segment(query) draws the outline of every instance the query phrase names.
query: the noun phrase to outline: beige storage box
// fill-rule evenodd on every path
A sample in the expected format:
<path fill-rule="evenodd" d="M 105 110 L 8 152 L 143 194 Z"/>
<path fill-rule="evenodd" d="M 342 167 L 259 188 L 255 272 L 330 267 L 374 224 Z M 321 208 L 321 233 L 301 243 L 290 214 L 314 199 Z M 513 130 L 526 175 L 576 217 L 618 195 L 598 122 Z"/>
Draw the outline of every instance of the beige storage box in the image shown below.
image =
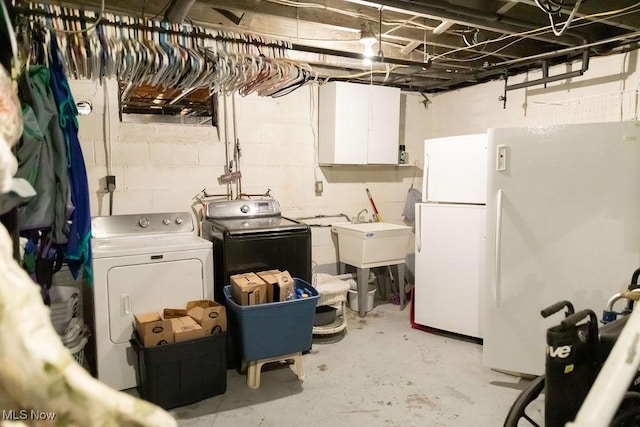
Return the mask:
<path fill-rule="evenodd" d="M 159 345 L 169 344 L 174 342 L 174 336 L 172 329 L 171 321 L 169 319 L 165 319 L 157 312 L 149 312 L 151 313 L 138 314 L 134 315 L 135 330 L 136 330 L 139 338 L 144 347 L 153 347 Z"/>
<path fill-rule="evenodd" d="M 222 304 L 209 300 L 189 301 L 186 306 L 187 313 L 192 318 L 201 326 L 205 335 L 218 334 L 227 331 L 227 320 L 226 309 Z"/>
<path fill-rule="evenodd" d="M 265 303 L 267 295 L 266 292 L 266 284 L 261 278 L 254 273 L 244 273 L 231 276 L 230 278 L 232 295 L 235 302 L 240 305 L 255 305 Z"/>

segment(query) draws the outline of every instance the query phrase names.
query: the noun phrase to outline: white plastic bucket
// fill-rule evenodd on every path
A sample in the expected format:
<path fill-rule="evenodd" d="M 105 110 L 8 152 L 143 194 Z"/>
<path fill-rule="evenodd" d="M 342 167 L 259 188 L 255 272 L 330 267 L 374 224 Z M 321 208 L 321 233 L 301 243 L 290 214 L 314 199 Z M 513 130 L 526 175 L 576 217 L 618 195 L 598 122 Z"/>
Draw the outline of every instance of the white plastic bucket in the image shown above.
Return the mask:
<path fill-rule="evenodd" d="M 368 285 L 368 288 L 366 304 L 366 312 L 373 310 L 376 287 L 373 285 Z M 348 298 L 350 310 L 359 311 L 358 302 L 358 294 L 357 290 L 351 290 L 351 288 L 348 292 Z"/>

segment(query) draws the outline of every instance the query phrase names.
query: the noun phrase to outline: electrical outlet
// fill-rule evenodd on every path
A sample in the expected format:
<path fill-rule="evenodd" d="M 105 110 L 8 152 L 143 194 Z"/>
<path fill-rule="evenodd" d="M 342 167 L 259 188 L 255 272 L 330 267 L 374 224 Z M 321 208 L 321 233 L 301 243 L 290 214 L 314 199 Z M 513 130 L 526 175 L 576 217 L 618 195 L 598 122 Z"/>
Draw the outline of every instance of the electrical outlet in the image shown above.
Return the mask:
<path fill-rule="evenodd" d="M 105 177 L 106 187 L 106 188 L 108 192 L 112 192 L 115 191 L 116 187 L 116 177 L 113 175 L 108 175 Z"/>
<path fill-rule="evenodd" d="M 323 192 L 323 182 L 321 181 L 316 181 L 315 184 L 315 192 L 318 196 L 322 194 Z"/>

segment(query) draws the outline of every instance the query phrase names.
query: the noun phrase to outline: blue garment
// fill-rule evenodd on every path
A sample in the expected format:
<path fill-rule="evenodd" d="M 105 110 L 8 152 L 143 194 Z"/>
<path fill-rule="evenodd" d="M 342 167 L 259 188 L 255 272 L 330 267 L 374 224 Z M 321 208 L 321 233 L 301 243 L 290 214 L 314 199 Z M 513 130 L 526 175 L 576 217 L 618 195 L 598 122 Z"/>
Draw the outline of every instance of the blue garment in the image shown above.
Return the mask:
<path fill-rule="evenodd" d="M 92 279 L 91 268 L 91 223 L 89 189 L 85 164 L 78 136 L 77 108 L 67 81 L 59 54 L 56 38 L 52 36 L 49 52 L 51 78 L 50 83 L 58 108 L 59 123 L 63 131 L 67 147 L 67 164 L 71 193 L 71 199 L 75 208 L 70 217 L 70 230 L 64 252 L 66 262 L 74 278 L 78 277 L 80 271 L 83 267 L 90 284 Z"/>

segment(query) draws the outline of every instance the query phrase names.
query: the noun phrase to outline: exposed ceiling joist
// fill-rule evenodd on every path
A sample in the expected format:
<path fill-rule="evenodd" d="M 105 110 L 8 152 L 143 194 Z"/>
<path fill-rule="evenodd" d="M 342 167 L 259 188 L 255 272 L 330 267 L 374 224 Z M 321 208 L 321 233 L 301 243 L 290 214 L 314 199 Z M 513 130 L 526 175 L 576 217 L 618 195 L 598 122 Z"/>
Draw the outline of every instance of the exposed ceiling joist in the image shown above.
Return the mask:
<path fill-rule="evenodd" d="M 323 77 L 342 76 L 350 80 L 399 86 L 404 89 L 431 92 L 447 91 L 499 78 L 507 72 L 511 74 L 541 67 L 572 61 L 580 57 L 588 45 L 590 56 L 603 55 L 623 49 L 636 49 L 639 42 L 640 0 L 599 0 L 583 1 L 565 35 L 556 38 L 549 27 L 549 15 L 537 6 L 550 0 L 378 0 L 308 0 L 302 1 L 280 0 L 195 0 L 186 17 L 192 23 L 210 28 L 250 33 L 289 41 L 298 49 L 288 53 L 291 58 L 307 62 L 320 70 Z M 162 16 L 168 0 L 109 0 L 105 6 L 106 11 L 138 17 Z M 369 23 L 378 39 L 374 52 L 381 46 L 383 55 L 374 58 L 372 68 L 362 65 L 363 47 L 358 41 L 363 23 Z M 98 10 L 102 0 L 42 0 L 51 3 Z M 571 11 L 573 2 L 569 2 L 553 19 L 561 26 Z M 372 77 L 366 74 L 371 68 L 376 72 Z"/>
<path fill-rule="evenodd" d="M 440 23 L 433 31 L 433 35 L 438 35 L 442 34 L 452 26 L 453 26 L 455 22 L 446 20 Z"/>
<path fill-rule="evenodd" d="M 400 50 L 401 53 L 405 55 L 409 54 L 411 52 L 417 48 L 421 43 L 417 41 L 411 41 Z"/>
<path fill-rule="evenodd" d="M 499 15 L 495 12 L 480 8 L 472 8 L 456 5 L 446 1 L 430 0 L 417 1 L 407 0 L 382 0 L 375 2 L 386 9 L 419 15 L 427 18 L 451 21 L 457 24 L 489 31 L 508 34 L 518 34 L 531 27 L 531 23 Z M 558 37 L 549 34 L 531 35 L 530 38 L 546 42 L 557 44 L 571 45 L 582 40 L 582 36 L 570 33 L 566 36 Z M 361 0 L 345 0 L 354 3 L 362 3 Z"/>

